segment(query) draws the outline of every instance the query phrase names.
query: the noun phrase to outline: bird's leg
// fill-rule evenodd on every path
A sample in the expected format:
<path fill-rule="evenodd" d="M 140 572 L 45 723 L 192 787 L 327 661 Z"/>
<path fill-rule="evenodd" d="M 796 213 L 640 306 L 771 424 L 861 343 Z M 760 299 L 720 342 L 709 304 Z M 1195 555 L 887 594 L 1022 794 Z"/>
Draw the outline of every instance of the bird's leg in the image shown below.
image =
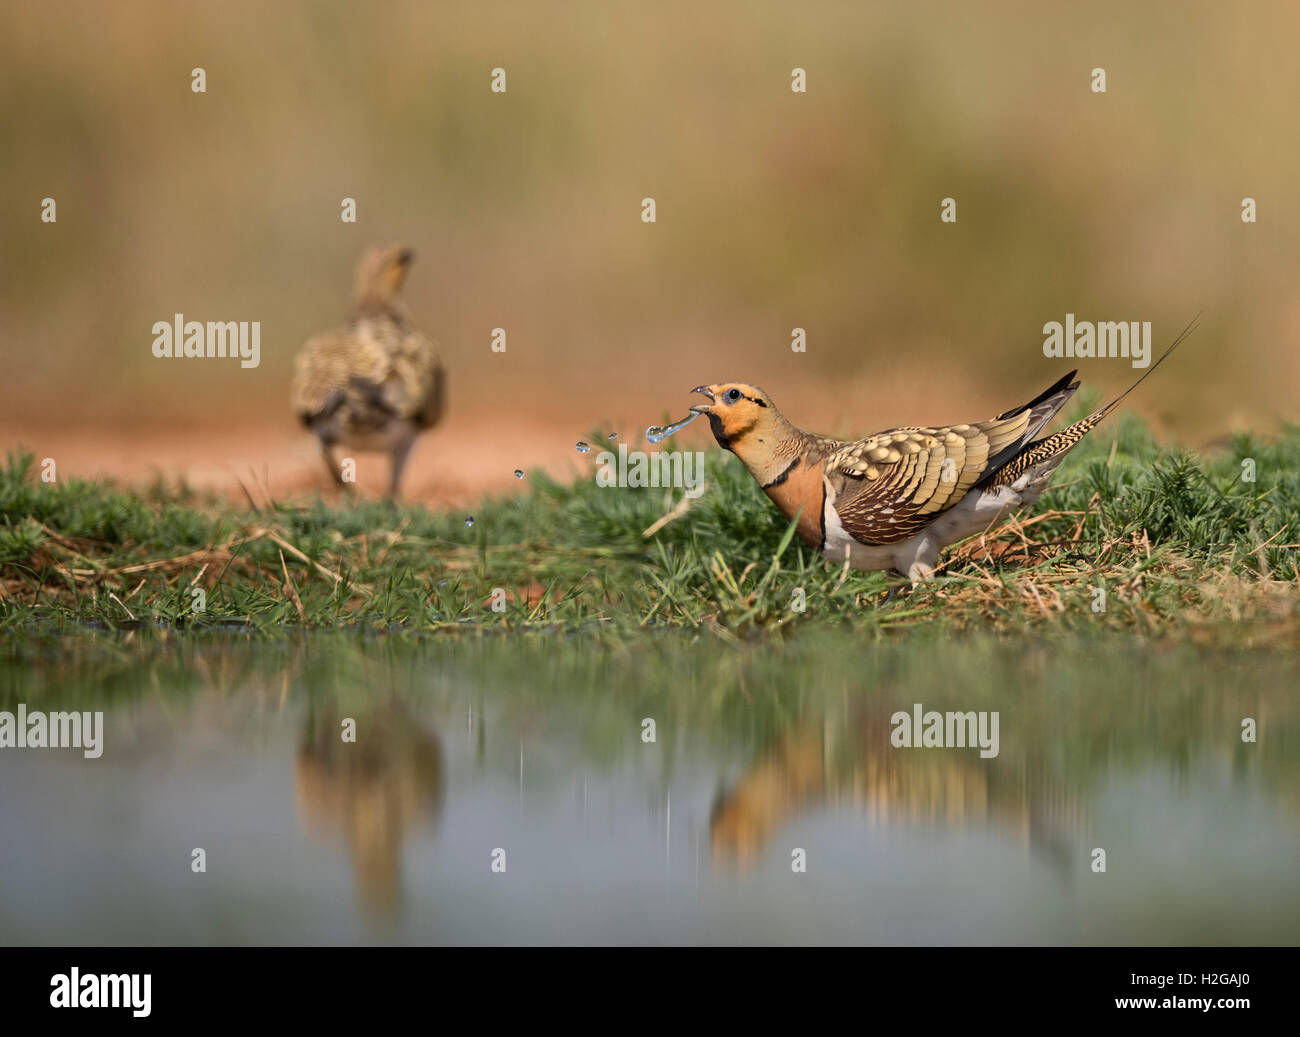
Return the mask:
<path fill-rule="evenodd" d="M 910 585 L 901 583 L 892 584 L 880 604 L 888 604 L 905 593 L 905 588 L 910 590 Z"/>
<path fill-rule="evenodd" d="M 911 583 L 913 587 L 932 579 L 939 559 L 940 548 L 936 540 L 928 532 L 918 537 L 912 550 L 901 560 L 904 564 L 898 567 Z"/>
<path fill-rule="evenodd" d="M 907 577 L 906 582 L 893 583 L 882 600 L 882 604 L 887 604 L 897 599 L 908 597 L 924 583 L 933 579 L 933 570 L 929 566 L 922 568 L 913 565 L 907 574 L 899 574 Z"/>
<path fill-rule="evenodd" d="M 322 440 L 322 456 L 333 481 L 335 492 L 350 499 L 355 493 L 356 488 L 354 483 L 347 482 L 343 478 L 341 468 L 333 453 L 333 444 Z"/>
<path fill-rule="evenodd" d="M 411 433 L 402 436 L 394 445 L 391 454 L 391 476 L 389 498 L 396 501 L 400 479 L 411 449 L 415 439 L 415 435 Z"/>
<path fill-rule="evenodd" d="M 933 579 L 934 574 L 934 570 L 933 566 L 923 561 L 918 560 L 910 566 L 906 574 L 913 588 L 923 582 Z"/>
<path fill-rule="evenodd" d="M 329 473 L 335 485 L 339 487 L 344 486 L 340 468 L 333 454 L 332 444 L 326 440 L 321 440 L 321 446 L 322 458 Z"/>

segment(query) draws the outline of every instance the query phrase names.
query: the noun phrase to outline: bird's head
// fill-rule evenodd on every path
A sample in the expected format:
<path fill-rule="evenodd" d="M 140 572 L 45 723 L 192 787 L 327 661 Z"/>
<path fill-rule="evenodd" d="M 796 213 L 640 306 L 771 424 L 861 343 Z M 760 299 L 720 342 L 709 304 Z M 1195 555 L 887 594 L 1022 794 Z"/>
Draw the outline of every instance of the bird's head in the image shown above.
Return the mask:
<path fill-rule="evenodd" d="M 399 244 L 372 246 L 365 252 L 358 267 L 357 282 L 357 296 L 359 301 L 392 302 L 400 292 L 415 255 L 411 248 Z"/>
<path fill-rule="evenodd" d="M 692 412 L 707 415 L 714 435 L 720 446 L 739 454 L 745 447 L 762 442 L 771 435 L 775 435 L 783 420 L 767 394 L 760 388 L 743 383 L 720 383 L 695 387 L 690 391 L 707 396 L 711 402 L 690 407 Z"/>

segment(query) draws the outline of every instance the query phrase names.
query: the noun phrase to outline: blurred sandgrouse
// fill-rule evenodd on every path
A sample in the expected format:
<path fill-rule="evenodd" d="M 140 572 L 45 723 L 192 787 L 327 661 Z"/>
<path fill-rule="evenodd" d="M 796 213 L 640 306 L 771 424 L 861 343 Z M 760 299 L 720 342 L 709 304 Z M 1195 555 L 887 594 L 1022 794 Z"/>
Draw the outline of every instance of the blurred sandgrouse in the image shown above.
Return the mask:
<path fill-rule="evenodd" d="M 1063 457 L 1173 351 L 1194 328 L 1189 326 L 1135 384 L 1109 404 L 1055 434 L 1035 438 L 1079 388 L 1072 371 L 1028 403 L 985 421 L 936 427 L 903 426 L 849 443 L 807 433 L 783 417 L 763 390 L 740 382 L 695 387 L 713 402 L 690 409 L 707 416 L 719 445 L 737 455 L 787 520 L 799 515 L 797 531 L 802 540 L 830 559 L 861 570 L 895 569 L 913 581 L 930 578 L 943 548 L 993 526 L 1014 511 L 1037 501 Z"/>
<path fill-rule="evenodd" d="M 391 456 L 390 495 L 396 496 L 402 471 L 415 438 L 441 418 L 446 376 L 437 356 L 435 344 L 414 326 L 398 296 L 415 254 L 403 245 L 374 246 L 364 254 L 357 270 L 355 308 L 347 327 L 310 338 L 297 355 L 291 394 L 294 411 L 305 426 L 317 434 L 327 468 L 336 483 L 344 483 L 333 449 L 337 445 L 364 451 L 383 451 Z"/>

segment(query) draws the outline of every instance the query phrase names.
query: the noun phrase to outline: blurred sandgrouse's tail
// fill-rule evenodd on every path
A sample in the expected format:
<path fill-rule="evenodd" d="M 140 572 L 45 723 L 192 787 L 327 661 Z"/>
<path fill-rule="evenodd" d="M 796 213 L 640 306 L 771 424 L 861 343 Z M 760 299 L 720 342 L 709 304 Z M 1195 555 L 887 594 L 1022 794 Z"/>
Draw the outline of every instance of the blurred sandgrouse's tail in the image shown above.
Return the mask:
<path fill-rule="evenodd" d="M 1049 436 L 1027 443 L 1022 450 L 984 478 L 977 486 L 990 489 L 1011 485 L 1028 473 L 1033 472 L 1033 482 L 1042 486 L 1066 454 L 1075 446 L 1152 373 L 1184 341 L 1195 331 L 1201 318 L 1199 313 L 1183 330 L 1152 365 L 1127 389 L 1106 405 L 1077 422 Z M 1063 382 L 1074 376 L 1072 371 Z"/>

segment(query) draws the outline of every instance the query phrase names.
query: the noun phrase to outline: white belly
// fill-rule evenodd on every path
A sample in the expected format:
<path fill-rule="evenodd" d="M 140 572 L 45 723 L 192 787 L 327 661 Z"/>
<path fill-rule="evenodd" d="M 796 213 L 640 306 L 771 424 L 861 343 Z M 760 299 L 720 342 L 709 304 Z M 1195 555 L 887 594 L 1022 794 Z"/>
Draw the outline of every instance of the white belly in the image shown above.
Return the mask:
<path fill-rule="evenodd" d="M 834 507 L 834 494 L 828 483 L 824 510 L 825 530 L 824 558 L 842 565 L 847 555 L 851 568 L 865 571 L 894 569 L 914 580 L 928 577 L 944 547 L 991 528 L 1017 508 L 1032 501 L 1020 492 L 1025 487 L 1023 478 L 1012 487 L 1001 487 L 993 491 L 971 490 L 954 506 L 913 537 L 891 545 L 865 545 L 854 539 L 844 528 Z"/>

